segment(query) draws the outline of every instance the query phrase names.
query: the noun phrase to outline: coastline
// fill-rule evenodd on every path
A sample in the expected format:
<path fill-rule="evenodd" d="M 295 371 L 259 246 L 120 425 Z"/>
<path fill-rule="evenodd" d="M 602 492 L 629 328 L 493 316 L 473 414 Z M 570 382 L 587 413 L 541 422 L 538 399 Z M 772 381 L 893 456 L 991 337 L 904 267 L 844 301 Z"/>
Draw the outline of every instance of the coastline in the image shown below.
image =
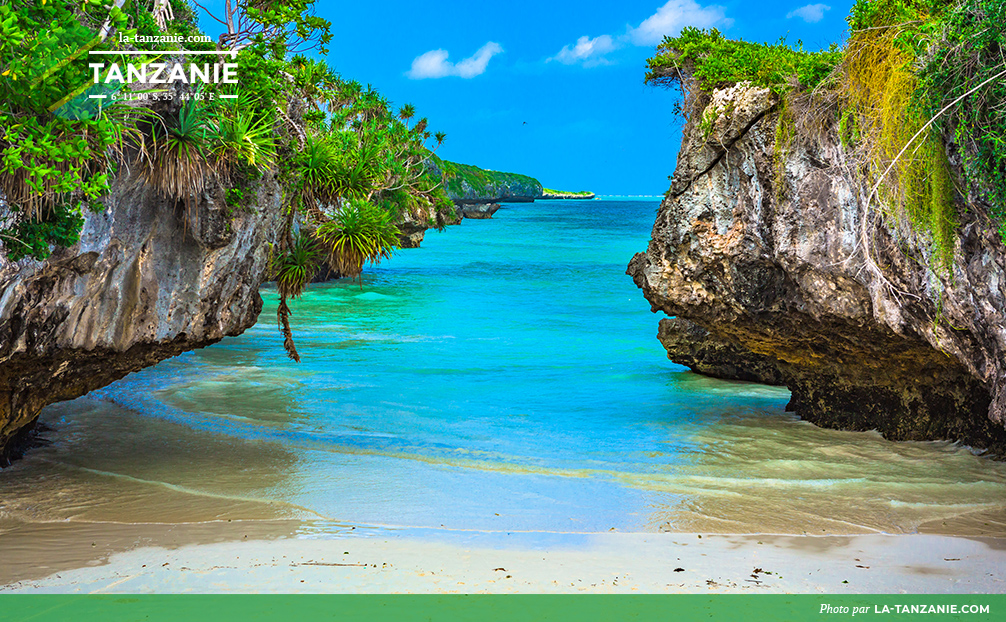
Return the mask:
<path fill-rule="evenodd" d="M 596 197 L 595 193 L 590 192 L 584 193 L 554 192 L 544 192 L 542 196 L 538 197 L 538 200 L 590 200 Z"/>
<path fill-rule="evenodd" d="M 21 530 L 21 540 L 46 533 L 45 550 L 17 546 L 8 531 L 0 539 L 5 564 L 0 571 L 3 592 L 35 593 L 507 593 L 1006 593 L 1006 538 L 922 534 L 900 535 L 878 534 L 848 536 L 724 535 L 677 533 L 614 533 L 495 532 L 359 526 L 287 520 L 131 525 L 107 523 L 85 525 L 37 525 Z M 13 576 L 30 567 L 33 575 Z M 60 566 L 47 566 L 49 554 Z"/>

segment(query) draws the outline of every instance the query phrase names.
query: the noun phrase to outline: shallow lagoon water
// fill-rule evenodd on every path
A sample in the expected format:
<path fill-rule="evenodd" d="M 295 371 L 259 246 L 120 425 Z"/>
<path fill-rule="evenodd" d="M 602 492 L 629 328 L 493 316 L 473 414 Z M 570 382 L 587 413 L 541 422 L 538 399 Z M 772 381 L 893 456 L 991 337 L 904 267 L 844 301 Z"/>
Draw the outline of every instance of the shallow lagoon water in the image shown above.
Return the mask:
<path fill-rule="evenodd" d="M 291 308 L 301 363 L 287 360 L 275 324 L 275 291 L 264 287 L 265 308 L 258 324 L 243 335 L 162 363 L 73 402 L 55 405 L 44 414 L 53 443 L 0 474 L 0 526 L 47 521 L 177 522 L 285 518 L 314 519 L 313 531 L 340 530 L 347 524 L 500 532 L 659 531 L 792 534 L 907 533 L 963 515 L 1001 516 L 1006 503 L 1006 468 L 949 443 L 890 443 L 876 434 L 822 430 L 784 412 L 789 392 L 782 388 L 704 378 L 668 361 L 655 337 L 657 318 L 623 269 L 634 251 L 645 249 L 658 200 L 608 199 L 506 205 L 491 219 L 428 232 L 422 248 L 404 251 L 366 272 L 361 284 L 342 281 L 312 286 Z"/>

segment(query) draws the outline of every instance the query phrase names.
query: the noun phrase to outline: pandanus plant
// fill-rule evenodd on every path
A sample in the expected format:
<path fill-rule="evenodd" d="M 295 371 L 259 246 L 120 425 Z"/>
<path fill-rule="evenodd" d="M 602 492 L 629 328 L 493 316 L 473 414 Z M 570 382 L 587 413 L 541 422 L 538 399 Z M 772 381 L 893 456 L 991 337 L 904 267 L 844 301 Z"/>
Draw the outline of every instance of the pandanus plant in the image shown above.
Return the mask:
<path fill-rule="evenodd" d="M 336 218 L 320 225 L 315 234 L 328 253 L 328 262 L 331 268 L 344 276 L 352 278 L 360 278 L 364 263 L 368 262 L 379 263 L 381 259 L 390 257 L 399 244 L 400 232 L 390 213 L 367 201 L 346 201 Z"/>
<path fill-rule="evenodd" d="M 271 269 L 276 282 L 280 300 L 277 310 L 278 325 L 284 337 L 284 347 L 291 359 L 299 362 L 300 358 L 293 341 L 292 332 L 289 322 L 289 317 L 292 313 L 286 300 L 299 298 L 317 271 L 319 261 L 323 254 L 313 239 L 305 235 L 299 235 L 285 251 L 273 256 L 271 263 Z"/>
<path fill-rule="evenodd" d="M 234 165 L 239 164 L 258 168 L 261 172 L 275 165 L 277 148 L 275 142 L 272 117 L 259 111 L 259 99 L 251 96 L 242 90 L 237 99 L 226 100 L 230 103 L 218 106 L 213 112 L 209 133 L 210 143 L 210 154 L 218 172 L 228 174 Z"/>
<path fill-rule="evenodd" d="M 181 106 L 177 118 L 166 121 L 162 126 L 163 130 L 156 135 L 153 162 L 147 174 L 148 180 L 165 196 L 190 202 L 204 187 L 210 170 L 207 160 L 210 142 L 209 135 L 212 129 L 210 116 L 206 108 L 190 100 Z"/>

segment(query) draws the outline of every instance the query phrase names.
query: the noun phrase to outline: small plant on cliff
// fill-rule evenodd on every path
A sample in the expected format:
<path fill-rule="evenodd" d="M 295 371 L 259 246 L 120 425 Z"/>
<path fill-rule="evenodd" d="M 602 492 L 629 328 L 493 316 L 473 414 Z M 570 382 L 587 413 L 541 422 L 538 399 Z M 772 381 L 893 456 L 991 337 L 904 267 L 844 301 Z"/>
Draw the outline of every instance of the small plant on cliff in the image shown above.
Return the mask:
<path fill-rule="evenodd" d="M 214 167 L 219 173 L 228 174 L 234 167 L 243 166 L 266 170 L 274 166 L 277 155 L 274 134 L 274 120 L 272 115 L 264 114 L 254 101 L 249 99 L 237 99 L 237 104 L 222 106 L 211 112 L 212 120 L 208 137 L 208 148 Z"/>
<path fill-rule="evenodd" d="M 37 259 L 44 259 L 50 255 L 50 245 L 67 247 L 77 243 L 84 220 L 80 213 L 80 205 L 73 207 L 62 205 L 48 211 L 42 220 L 24 220 L 11 227 L 0 231 L 0 239 L 8 246 L 8 257 L 15 261 L 25 257 L 33 257 Z"/>
<path fill-rule="evenodd" d="M 792 89 L 792 78 L 796 78 L 801 89 L 813 89 L 828 76 L 841 57 L 840 49 L 834 45 L 826 50 L 814 52 L 804 50 L 801 41 L 793 48 L 781 40 L 775 44 L 761 44 L 727 39 L 716 29 L 705 30 L 686 26 L 677 37 L 665 36 L 654 57 L 647 60 L 646 83 L 669 85 L 676 82 L 689 89 L 682 79 L 695 80 L 699 89 L 707 91 L 744 81 L 782 93 Z"/>
<path fill-rule="evenodd" d="M 334 190 L 333 178 L 335 174 L 338 157 L 337 148 L 327 136 L 317 136 L 309 135 L 302 149 L 298 155 L 298 162 L 302 185 L 301 189 L 302 197 L 306 204 L 310 205 L 317 202 L 332 203 L 338 198 Z"/>
<path fill-rule="evenodd" d="M 210 147 L 211 117 L 207 108 L 195 101 L 189 101 L 182 105 L 176 118 L 166 121 L 161 132 L 155 138 L 155 151 L 152 165 L 147 173 L 149 182 L 167 197 L 189 202 L 204 189 L 211 170 L 208 160 Z"/>

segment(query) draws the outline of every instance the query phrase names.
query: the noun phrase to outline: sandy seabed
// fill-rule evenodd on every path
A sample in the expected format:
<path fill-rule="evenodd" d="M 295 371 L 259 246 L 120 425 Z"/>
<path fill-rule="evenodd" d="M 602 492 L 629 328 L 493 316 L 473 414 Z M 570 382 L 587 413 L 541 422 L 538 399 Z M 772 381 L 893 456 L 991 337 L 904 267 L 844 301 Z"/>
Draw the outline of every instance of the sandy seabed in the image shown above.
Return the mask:
<path fill-rule="evenodd" d="M 980 536 L 961 537 L 934 534 L 830 536 L 741 535 L 666 533 L 604 533 L 482 532 L 324 524 L 290 521 L 228 521 L 180 524 L 50 523 L 25 525 L 0 532 L 0 580 L 3 592 L 68 593 L 746 593 L 1006 593 L 1006 539 Z"/>

